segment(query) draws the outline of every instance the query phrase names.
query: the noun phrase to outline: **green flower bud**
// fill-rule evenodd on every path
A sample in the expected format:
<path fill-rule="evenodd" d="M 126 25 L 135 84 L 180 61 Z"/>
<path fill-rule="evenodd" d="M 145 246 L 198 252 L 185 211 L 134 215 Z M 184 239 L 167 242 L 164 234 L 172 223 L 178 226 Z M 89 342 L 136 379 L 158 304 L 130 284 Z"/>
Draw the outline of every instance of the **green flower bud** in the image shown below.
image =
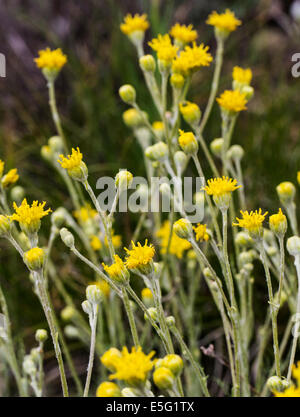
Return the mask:
<path fill-rule="evenodd" d="M 162 161 L 168 157 L 168 152 L 169 154 L 168 147 L 164 142 L 159 142 L 154 145 L 150 146 L 146 148 L 145 153 L 146 157 L 153 161 Z"/>
<path fill-rule="evenodd" d="M 170 82 L 171 86 L 177 89 L 182 89 L 183 85 L 184 86 L 185 81 L 184 77 L 181 74 L 175 73 L 170 77 Z"/>
<path fill-rule="evenodd" d="M 173 384 L 174 384 L 175 378 L 171 370 L 165 367 L 159 367 L 161 368 L 156 369 L 153 374 L 153 380 L 156 386 L 160 389 L 164 390 L 172 388 Z"/>
<path fill-rule="evenodd" d="M 67 321 L 69 321 L 73 319 L 76 315 L 76 311 L 74 307 L 70 306 L 66 306 L 60 313 L 62 320 Z"/>
<path fill-rule="evenodd" d="M 130 104 L 134 104 L 136 100 L 136 92 L 133 86 L 128 84 L 124 85 L 119 89 L 119 94 L 121 98 L 125 103 Z"/>
<path fill-rule="evenodd" d="M 11 199 L 17 203 L 18 205 L 21 204 L 22 200 L 23 200 L 25 195 L 25 191 L 23 187 L 19 186 L 16 186 L 12 188 L 10 193 L 11 197 Z"/>
<path fill-rule="evenodd" d="M 133 176 L 129 171 L 125 170 L 121 170 L 116 176 L 115 179 L 115 184 L 116 188 L 119 188 L 120 193 L 126 189 L 130 188 L 131 185 L 133 180 Z"/>
<path fill-rule="evenodd" d="M 81 305 L 84 312 L 89 315 L 92 314 L 93 310 L 92 304 L 87 300 L 86 300 L 84 301 L 83 301 Z"/>
<path fill-rule="evenodd" d="M 192 226 L 190 221 L 186 219 L 182 218 L 183 219 L 180 219 L 174 223 L 173 228 L 174 233 L 179 237 L 183 239 L 188 239 L 192 236 L 193 232 Z"/>
<path fill-rule="evenodd" d="M 139 59 L 140 68 L 144 71 L 149 72 L 154 72 L 156 67 L 156 65 L 155 60 L 152 55 L 148 54 L 143 56 Z"/>
<path fill-rule="evenodd" d="M 216 156 L 220 157 L 222 155 L 222 151 L 224 144 L 224 139 L 222 138 L 215 138 L 210 144 L 210 148 L 213 154 Z"/>
<path fill-rule="evenodd" d="M 48 334 L 46 330 L 44 329 L 38 329 L 35 334 L 35 338 L 37 342 L 44 343 L 48 338 Z"/>
<path fill-rule="evenodd" d="M 73 234 L 66 228 L 62 228 L 60 231 L 60 234 L 61 238 L 65 245 L 71 249 L 74 248 L 74 243 L 75 243 Z"/>
<path fill-rule="evenodd" d="M 282 204 L 290 204 L 294 199 L 296 190 L 294 185 L 290 182 L 286 181 L 279 184 L 276 188 L 277 193 Z"/>
<path fill-rule="evenodd" d="M 62 153 L 64 150 L 64 144 L 62 138 L 59 136 L 53 136 L 48 140 L 48 144 L 53 154 L 54 153 Z"/>
<path fill-rule="evenodd" d="M 243 148 L 239 145 L 232 145 L 227 152 L 227 157 L 230 159 L 236 160 L 240 161 L 243 157 L 244 156 L 244 152 Z"/>
<path fill-rule="evenodd" d="M 147 310 L 151 318 L 154 322 L 157 322 L 158 320 L 158 313 L 156 308 L 152 307 L 148 308 Z M 144 317 L 145 320 L 149 320 L 148 316 L 145 312 Z"/>
<path fill-rule="evenodd" d="M 99 305 L 102 300 L 102 295 L 101 291 L 98 286 L 94 285 L 89 285 L 86 289 L 86 297 L 89 302 L 93 305 Z"/>
<path fill-rule="evenodd" d="M 299 255 L 300 255 L 300 238 L 297 236 L 291 236 L 287 241 L 287 249 L 290 254 L 291 255 L 295 257 Z"/>

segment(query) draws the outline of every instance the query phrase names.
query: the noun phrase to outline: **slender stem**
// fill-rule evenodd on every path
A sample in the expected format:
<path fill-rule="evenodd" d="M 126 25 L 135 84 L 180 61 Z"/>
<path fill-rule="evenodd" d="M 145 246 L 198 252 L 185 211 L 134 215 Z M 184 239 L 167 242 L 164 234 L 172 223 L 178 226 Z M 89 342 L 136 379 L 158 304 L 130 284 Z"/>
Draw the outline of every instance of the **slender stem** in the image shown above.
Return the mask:
<path fill-rule="evenodd" d="M 219 177 L 220 175 L 220 174 L 214 162 L 210 152 L 201 133 L 200 132 L 198 128 L 198 133 L 196 129 L 196 136 L 198 141 L 199 141 L 206 158 L 215 177 Z"/>
<path fill-rule="evenodd" d="M 57 109 L 55 91 L 54 81 L 49 81 L 47 85 L 48 86 L 49 96 L 49 103 L 53 120 L 58 134 L 61 138 L 63 142 L 65 150 L 67 152 L 68 148 L 65 136 L 63 131 L 59 114 Z"/>
<path fill-rule="evenodd" d="M 297 274 L 298 282 L 297 304 L 297 307 L 295 319 L 295 325 L 293 329 L 293 338 L 292 347 L 291 351 L 289 364 L 287 377 L 287 381 L 290 382 L 292 373 L 292 369 L 294 362 L 296 352 L 297 344 L 299 333 L 300 310 L 300 255 L 296 255 L 295 258 L 295 265 Z"/>
<path fill-rule="evenodd" d="M 68 389 L 64 366 L 60 347 L 58 339 L 58 332 L 55 324 L 55 320 L 54 316 L 48 296 L 47 291 L 45 287 L 43 274 L 41 270 L 34 273 L 36 282 L 37 283 L 37 287 L 39 291 L 40 299 L 49 326 L 52 339 L 55 351 L 56 357 L 58 362 L 61 381 L 63 392 L 64 397 L 68 397 Z"/>
<path fill-rule="evenodd" d="M 269 298 L 270 310 L 272 322 L 273 340 L 273 344 L 274 354 L 276 366 L 276 375 L 281 378 L 279 350 L 278 337 L 277 319 L 276 310 L 274 303 L 274 301 L 271 278 L 267 258 L 264 247 L 263 242 L 260 242 L 259 248 L 261 253 L 261 259 L 264 267 L 267 283 Z"/>
<path fill-rule="evenodd" d="M 178 341 L 181 347 L 182 351 L 188 358 L 193 368 L 201 387 L 201 389 L 205 397 L 210 397 L 210 395 L 207 386 L 207 378 L 202 368 L 195 360 L 191 352 L 186 344 L 183 339 L 178 330 L 175 326 L 172 326 L 170 330 Z"/>
<path fill-rule="evenodd" d="M 224 46 L 224 41 L 221 39 L 217 39 L 217 48 L 214 74 L 213 77 L 210 94 L 208 101 L 200 126 L 200 133 L 202 133 L 205 127 L 211 112 L 217 92 L 218 87 L 219 83 L 222 64 L 223 60 Z"/>
<path fill-rule="evenodd" d="M 98 311 L 99 306 L 94 304 L 93 306 L 93 310 L 91 324 L 91 339 L 90 350 L 88 366 L 87 371 L 87 376 L 84 391 L 83 397 L 87 397 L 88 396 L 91 379 L 92 372 L 94 360 L 95 351 L 96 335 Z"/>
<path fill-rule="evenodd" d="M 131 305 L 125 288 L 123 286 L 122 288 L 122 297 L 124 304 L 125 309 L 127 314 L 130 326 L 131 332 L 135 346 L 137 347 L 141 345 L 140 344 L 136 326 L 134 317 Z"/>

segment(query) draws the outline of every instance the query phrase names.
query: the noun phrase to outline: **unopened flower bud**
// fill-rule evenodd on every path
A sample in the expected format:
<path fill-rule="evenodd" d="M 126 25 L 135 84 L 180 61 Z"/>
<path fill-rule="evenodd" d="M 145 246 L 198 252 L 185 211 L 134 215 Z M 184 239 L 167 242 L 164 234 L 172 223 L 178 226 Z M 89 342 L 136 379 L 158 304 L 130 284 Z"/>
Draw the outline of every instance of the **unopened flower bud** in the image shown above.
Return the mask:
<path fill-rule="evenodd" d="M 164 367 L 159 367 L 161 368 L 156 369 L 153 374 L 153 380 L 156 386 L 160 389 L 164 390 L 172 388 L 173 384 L 174 384 L 175 378 L 172 372 L 168 368 Z"/>
<path fill-rule="evenodd" d="M 291 255 L 296 257 L 296 256 L 300 255 L 300 238 L 297 236 L 291 236 L 287 241 L 287 249 L 290 254 Z"/>
<path fill-rule="evenodd" d="M 168 316 L 166 319 L 166 323 L 169 328 L 171 328 L 175 326 L 176 322 L 174 316 Z"/>
<path fill-rule="evenodd" d="M 65 221 L 66 217 L 66 211 L 63 207 L 59 207 L 58 209 L 54 211 L 51 215 L 51 220 L 52 224 L 58 228 L 62 228 L 61 227 Z"/>
<path fill-rule="evenodd" d="M 96 393 L 96 397 L 121 397 L 121 392 L 117 384 L 116 384 L 112 382 L 102 382 L 98 387 Z"/>
<path fill-rule="evenodd" d="M 252 253 L 249 251 L 245 252 L 241 252 L 238 257 L 238 262 L 241 268 L 242 267 L 246 264 L 249 263 L 251 263 L 253 260 Z"/>
<path fill-rule="evenodd" d="M 127 84 L 120 87 L 119 92 L 119 94 L 121 98 L 125 103 L 130 104 L 134 104 L 136 100 L 136 93 L 135 88 L 131 85 Z"/>
<path fill-rule="evenodd" d="M 273 376 L 268 379 L 267 384 L 267 385 L 271 392 L 275 391 L 282 392 L 286 390 L 289 386 L 290 385 L 287 380 L 281 378 L 277 376 Z"/>
<path fill-rule="evenodd" d="M 45 257 L 45 253 L 43 249 L 38 247 L 35 247 L 24 253 L 23 257 L 24 261 L 30 270 L 37 271 L 41 269 L 42 269 L 44 262 Z"/>
<path fill-rule="evenodd" d="M 37 371 L 36 366 L 33 359 L 32 359 L 30 355 L 26 355 L 23 361 L 23 368 L 24 372 L 28 375 L 33 376 L 35 375 Z"/>
<path fill-rule="evenodd" d="M 156 308 L 152 307 L 151 307 L 147 309 L 149 315 L 154 322 L 157 322 L 158 320 L 158 313 Z M 145 313 L 144 315 L 144 319 L 147 320 L 149 320 L 149 318 L 147 314 Z"/>
<path fill-rule="evenodd" d="M 161 161 L 167 158 L 168 156 L 168 146 L 163 142 L 159 142 L 154 145 L 150 146 L 146 148 L 145 153 L 146 157 L 153 161 Z"/>
<path fill-rule="evenodd" d="M 215 138 L 210 144 L 210 148 L 212 152 L 215 156 L 219 156 L 219 158 L 222 154 L 222 152 L 224 144 L 224 139 L 222 138 Z"/>
<path fill-rule="evenodd" d="M 74 247 L 74 243 L 75 243 L 73 234 L 66 228 L 62 228 L 60 231 L 60 234 L 61 238 L 65 245 L 71 249 Z"/>
<path fill-rule="evenodd" d="M 154 59 L 152 55 L 148 54 L 149 55 L 145 55 L 140 58 L 139 61 L 140 68 L 144 71 L 154 72 L 156 67 L 155 59 Z"/>
<path fill-rule="evenodd" d="M 84 301 L 83 301 L 81 305 L 84 312 L 88 315 L 92 314 L 93 310 L 92 304 L 87 300 L 86 300 Z"/>
<path fill-rule="evenodd" d="M 131 185 L 133 180 L 133 176 L 129 171 L 125 170 L 122 170 L 116 175 L 115 180 L 115 186 L 120 189 L 118 190 L 121 192 L 125 190 L 126 189 L 130 188 Z"/>
<path fill-rule="evenodd" d="M 296 190 L 294 185 L 290 182 L 286 181 L 279 184 L 276 188 L 277 193 L 282 204 L 287 204 L 291 203 L 294 199 Z"/>
<path fill-rule="evenodd" d="M 184 86 L 185 81 L 184 77 L 181 74 L 175 73 L 170 77 L 170 82 L 171 86 L 177 89 L 182 89 L 183 85 Z"/>
<path fill-rule="evenodd" d="M 199 124 L 201 116 L 201 112 L 199 106 L 195 103 L 190 102 L 188 101 L 184 101 L 179 104 L 180 113 L 186 122 L 187 123 L 193 126 L 195 126 Z"/>
<path fill-rule="evenodd" d="M 171 193 L 171 189 L 169 184 L 168 183 L 164 183 L 160 185 L 159 190 L 162 195 L 168 197 L 170 197 Z"/>
<path fill-rule="evenodd" d="M 266 251 L 268 255 L 268 256 L 272 257 L 276 255 L 278 253 L 278 249 L 274 246 L 273 246 L 266 248 Z"/>
<path fill-rule="evenodd" d="M 62 138 L 59 136 L 53 136 L 48 140 L 48 144 L 50 148 L 53 153 L 62 153 L 64 150 L 64 144 Z"/>
<path fill-rule="evenodd" d="M 147 287 L 142 289 L 141 296 L 143 303 L 147 306 L 145 307 L 149 307 L 153 305 L 153 296 L 152 291 L 148 288 Z"/>
<path fill-rule="evenodd" d="M 67 337 L 71 339 L 76 339 L 80 338 L 80 334 L 78 330 L 75 326 L 70 325 L 66 325 L 64 329 L 64 332 Z"/>
<path fill-rule="evenodd" d="M 74 307 L 70 306 L 66 306 L 60 313 L 62 320 L 66 321 L 70 321 L 71 319 L 75 317 L 76 313 L 76 311 Z"/>
<path fill-rule="evenodd" d="M 241 93 L 245 95 L 245 99 L 248 101 L 253 98 L 254 94 L 254 88 L 252 86 L 248 86 L 246 85 L 242 87 L 240 91 L 241 91 Z"/>
<path fill-rule="evenodd" d="M 19 205 L 22 201 L 23 200 L 25 195 L 25 191 L 23 187 L 19 186 L 16 186 L 12 188 L 10 194 L 11 195 L 11 199 L 17 203 Z"/>
<path fill-rule="evenodd" d="M 287 219 L 285 215 L 282 212 L 281 208 L 280 208 L 278 213 L 273 215 L 269 217 L 269 221 L 270 229 L 279 237 L 283 237 L 285 234 L 287 230 Z"/>
<path fill-rule="evenodd" d="M 45 145 L 41 147 L 41 156 L 47 161 L 52 161 L 53 155 L 52 151 L 48 145 Z"/>
<path fill-rule="evenodd" d="M 174 161 L 178 172 L 182 172 L 185 168 L 187 164 L 188 158 L 186 154 L 182 151 L 176 151 L 174 155 Z"/>
<path fill-rule="evenodd" d="M 236 234 L 235 241 L 236 244 L 241 247 L 245 247 L 250 246 L 253 242 L 253 241 L 249 235 L 248 233 L 241 231 Z"/>
<path fill-rule="evenodd" d="M 185 132 L 181 130 L 179 130 L 179 136 L 178 141 L 181 148 L 186 154 L 196 154 L 198 151 L 198 143 L 195 136 L 192 132 Z"/>
<path fill-rule="evenodd" d="M 243 148 L 239 145 L 234 145 L 230 147 L 227 152 L 227 157 L 230 159 L 236 160 L 240 161 L 243 157 L 244 156 L 244 152 Z"/>
<path fill-rule="evenodd" d="M 86 289 L 86 297 L 89 302 L 93 305 L 99 305 L 102 299 L 102 294 L 100 289 L 99 289 L 97 285 L 89 285 Z"/>
<path fill-rule="evenodd" d="M 162 359 L 160 363 L 160 367 L 165 367 L 169 369 L 172 373 L 175 376 L 179 376 L 183 368 L 183 362 L 180 356 L 175 354 L 168 354 Z"/>
<path fill-rule="evenodd" d="M 203 271 L 204 276 L 208 279 L 211 280 L 215 280 L 215 278 L 210 269 L 211 268 L 205 267 Z"/>
<path fill-rule="evenodd" d="M 138 392 L 137 394 L 136 392 L 133 388 L 125 387 L 126 388 L 122 389 L 121 394 L 122 397 L 126 397 L 128 398 L 132 397 L 136 397 L 138 396 Z"/>
<path fill-rule="evenodd" d="M 138 110 L 132 108 L 125 111 L 122 116 L 124 122 L 128 127 L 135 128 L 140 126 L 143 125 L 143 118 Z"/>
<path fill-rule="evenodd" d="M 44 343 L 48 338 L 48 334 L 46 330 L 44 329 L 38 329 L 35 334 L 35 338 L 37 342 Z"/>
<path fill-rule="evenodd" d="M 174 223 L 173 228 L 174 233 L 179 237 L 183 239 L 186 239 L 190 238 L 193 232 L 192 226 L 190 221 L 186 219 L 182 218 L 180 219 Z"/>
<path fill-rule="evenodd" d="M 3 215 L 0 215 L 0 237 L 4 237 L 9 235 L 11 226 L 11 223 L 8 217 Z"/>

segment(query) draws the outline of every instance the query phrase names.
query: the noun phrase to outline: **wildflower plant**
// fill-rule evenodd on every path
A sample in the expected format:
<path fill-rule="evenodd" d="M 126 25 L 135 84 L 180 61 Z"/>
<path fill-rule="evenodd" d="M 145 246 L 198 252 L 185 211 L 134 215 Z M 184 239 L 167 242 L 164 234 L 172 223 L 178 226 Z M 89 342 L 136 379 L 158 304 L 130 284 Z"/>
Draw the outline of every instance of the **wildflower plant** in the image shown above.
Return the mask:
<path fill-rule="evenodd" d="M 199 342 L 207 330 L 199 318 L 208 311 L 205 307 L 200 313 L 198 295 L 207 290 L 223 328 L 226 361 L 231 375 L 222 382 L 224 395 L 241 396 L 299 396 L 299 367 L 294 366 L 298 341 L 299 321 L 296 317 L 290 353 L 286 351 L 294 313 L 300 316 L 300 249 L 295 198 L 296 188 L 292 183 L 284 182 L 277 187 L 281 208 L 270 216 L 267 230 L 267 209 L 251 210 L 245 191 L 242 163 L 247 163 L 247 155 L 241 145 L 231 144 L 237 121 L 250 108 L 253 95 L 252 70 L 235 65 L 232 71 L 232 85 L 220 92 L 219 83 L 227 39 L 243 24 L 231 10 L 222 13 L 212 12 L 205 23 L 214 28 L 217 47 L 215 52 L 198 40 L 198 34 L 192 25 L 174 24 L 168 33 L 161 33 L 145 44 L 145 32 L 151 27 L 146 15 L 127 15 L 119 27 L 137 51 L 138 64 L 159 118 L 153 121 L 139 103 L 139 93 L 130 83 L 120 87 L 119 96 L 127 107 L 123 114 L 123 121 L 132 131 L 144 159 L 147 178 L 169 179 L 171 184 L 162 181 L 159 187 L 161 197 L 168 195 L 172 201 L 168 218 L 160 211 L 136 213 L 136 228 L 132 235 L 119 234 L 118 204 L 134 184 L 134 172 L 119 170 L 113 179 L 114 197 L 110 208 L 103 208 L 89 181 L 88 158 L 75 143 L 69 148 L 56 104 L 55 81 L 69 60 L 61 49 L 40 51 L 35 63 L 45 77 L 48 87 L 50 110 L 56 131 L 41 150 L 42 157 L 59 175 L 70 196 L 71 210 L 63 207 L 49 208 L 47 202 L 34 201 L 30 204 L 22 189 L 14 189 L 15 201 L 9 201 L 7 190 L 19 180 L 17 168 L 7 171 L 4 162 L 0 159 L 0 236 L 15 248 L 28 271 L 33 290 L 40 302 L 48 324 L 60 374 L 63 395 L 68 396 L 72 389 L 80 396 L 114 397 L 145 396 L 211 396 L 212 369 L 203 356 L 218 359 L 210 348 L 201 347 L 205 355 L 200 355 Z M 6 299 L 0 285 L 0 305 L 7 325 L 0 334 L 0 347 L 4 346 L 5 356 L 14 376 L 20 396 L 42 396 L 44 391 L 43 349 L 48 335 L 46 329 L 39 329 L 36 334 L 37 348 L 22 357 L 22 369 L 17 358 Z M 72 266 L 87 292 L 74 298 L 58 273 L 52 257 L 59 236 L 66 249 L 63 260 L 70 256 Z M 195 195 L 195 204 L 205 206 L 203 218 L 193 223 L 188 215 L 183 196 L 184 173 L 191 165 L 203 181 Z M 258 336 L 254 306 L 256 270 L 254 266 L 260 259 L 266 280 L 265 299 L 266 318 Z M 189 100 L 189 91 L 195 73 L 200 71 L 206 81 L 212 77 L 210 91 L 205 108 Z M 79 376 L 66 338 L 77 339 L 89 352 L 86 377 Z M 220 137 L 208 142 L 205 129 L 214 105 L 219 107 Z M 278 325 L 279 311 L 285 301 L 292 317 L 283 334 Z M 65 304 L 59 318 L 50 297 L 53 286 Z M 272 363 L 267 370 L 264 360 L 270 333 L 273 347 Z M 143 183 L 138 190 L 139 195 L 151 199 L 155 192 Z M 66 363 L 74 384 L 70 391 L 65 369 Z M 47 220 L 50 224 L 50 234 L 46 239 L 43 224 Z M 101 373 L 94 364 L 94 357 L 100 358 Z M 205 158 L 208 164 L 207 173 L 202 169 Z M 286 258 L 285 245 L 292 258 Z M 257 352 L 254 362 L 250 351 Z M 297 381 L 297 386 L 292 383 L 292 375 Z"/>

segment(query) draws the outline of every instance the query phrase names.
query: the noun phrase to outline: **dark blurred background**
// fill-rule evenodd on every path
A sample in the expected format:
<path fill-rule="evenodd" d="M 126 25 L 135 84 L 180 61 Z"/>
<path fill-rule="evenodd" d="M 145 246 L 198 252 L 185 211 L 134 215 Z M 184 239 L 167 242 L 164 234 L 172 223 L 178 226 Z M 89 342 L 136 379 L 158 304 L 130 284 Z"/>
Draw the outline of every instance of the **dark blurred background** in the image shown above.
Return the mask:
<path fill-rule="evenodd" d="M 147 34 L 147 40 L 161 32 L 165 34 L 174 22 L 193 23 L 199 34 L 199 41 L 209 44 L 214 54 L 215 43 L 212 29 L 204 23 L 211 10 L 222 11 L 229 6 L 244 23 L 227 41 L 220 91 L 230 87 L 233 65 L 252 68 L 255 93 L 248 110 L 240 115 L 233 140 L 244 147 L 246 154 L 243 161 L 248 207 L 255 208 L 259 206 L 270 211 L 278 208 L 275 186 L 283 180 L 295 181 L 297 170 L 300 170 L 299 123 L 299 79 L 291 77 L 292 54 L 300 51 L 300 31 L 289 11 L 293 1 L 267 0 L 204 1 L 198 0 L 173 1 L 169 0 L 81 0 L 73 1 L 0 0 L 0 52 L 6 55 L 7 77 L 0 80 L 0 158 L 6 162 L 8 168 L 18 167 L 20 174 L 19 184 L 25 187 L 29 199 L 46 200 L 53 209 L 65 203 L 65 189 L 59 178 L 40 156 L 40 149 L 55 132 L 49 110 L 46 83 L 33 61 L 39 49 L 61 47 L 68 56 L 68 62 L 56 82 L 57 102 L 69 143 L 80 148 L 88 165 L 92 186 L 100 175 L 115 175 L 119 168 L 126 168 L 136 175 L 145 175 L 140 150 L 132 134 L 122 122 L 122 112 L 127 109 L 118 96 L 118 88 L 125 83 L 131 83 L 137 88 L 139 105 L 148 112 L 152 122 L 157 118 L 137 64 L 137 58 L 133 46 L 119 30 L 119 24 L 126 13 L 148 13 L 152 29 Z M 37 300 L 32 293 L 28 275 L 14 252 L 9 252 L 5 244 L 0 243 L 0 272 L 5 291 L 9 298 L 16 331 L 22 329 L 23 335 L 32 335 L 32 323 L 36 327 L 43 324 L 43 316 Z M 197 102 L 203 110 L 208 96 L 213 67 L 194 76 L 188 99 Z M 215 106 L 205 131 L 205 137 L 208 142 L 220 135 L 220 110 Z M 122 216 L 119 228 L 124 234 L 124 243 L 128 243 L 132 227 L 127 216 Z M 49 219 L 44 219 L 45 226 L 49 225 Z"/>

